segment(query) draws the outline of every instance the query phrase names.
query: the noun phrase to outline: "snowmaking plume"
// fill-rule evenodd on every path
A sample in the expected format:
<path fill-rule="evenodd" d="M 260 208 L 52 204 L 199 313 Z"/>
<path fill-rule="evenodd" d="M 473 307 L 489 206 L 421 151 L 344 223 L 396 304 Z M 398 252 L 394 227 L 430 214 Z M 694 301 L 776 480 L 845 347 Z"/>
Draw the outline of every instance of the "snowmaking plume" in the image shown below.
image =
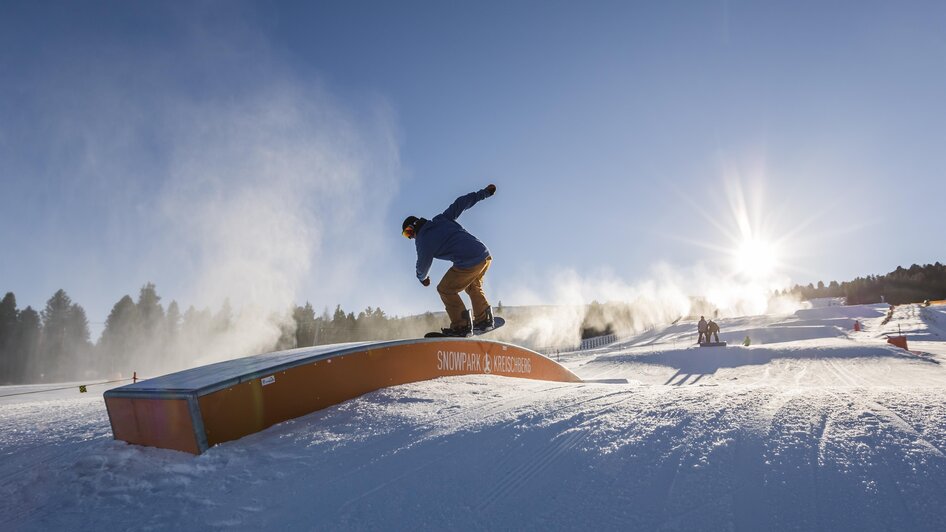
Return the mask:
<path fill-rule="evenodd" d="M 497 337 L 535 347 L 578 345 L 584 330 L 630 335 L 683 319 L 697 319 L 700 315 L 726 317 L 771 313 L 789 314 L 804 306 L 796 297 L 777 295 L 774 291 L 788 287 L 788 278 L 777 277 L 751 280 L 700 264 L 685 270 L 663 263 L 654 266 L 651 279 L 634 282 L 625 281 L 609 269 L 585 277 L 572 270 L 553 272 L 540 282 L 534 277 L 516 283 L 518 288 L 504 295 L 505 300 L 528 306 L 524 309 L 516 309 L 515 325 L 498 330 Z M 554 287 L 550 295 L 547 287 Z"/>
<path fill-rule="evenodd" d="M 143 45 L 125 48 L 93 43 L 45 57 L 41 76 L 17 80 L 33 98 L 43 138 L 31 140 L 44 146 L 47 187 L 60 195 L 51 200 L 71 218 L 53 219 L 36 236 L 46 244 L 42 264 L 70 264 L 68 293 L 88 310 L 95 342 L 114 303 L 125 293 L 133 297 L 144 283 L 154 282 L 165 310 L 174 299 L 183 315 L 188 307 L 220 309 L 229 300 L 228 326 L 195 327 L 179 338 L 173 353 L 156 353 L 143 335 L 118 369 L 112 361 L 82 359 L 76 369 L 154 374 L 272 349 L 291 325 L 292 306 L 310 299 L 319 306 L 363 293 L 361 269 L 379 255 L 382 222 L 401 175 L 394 115 L 384 100 L 371 94 L 338 96 L 316 79 L 298 76 L 253 26 L 251 8 L 220 10 L 214 5 L 154 7 L 166 30 L 178 37 L 170 47 Z"/>
<path fill-rule="evenodd" d="M 308 278 L 334 276 L 331 265 L 346 261 L 344 257 L 324 257 L 323 250 L 330 231 L 345 228 L 346 234 L 380 221 L 363 215 L 385 205 L 395 185 L 396 150 L 383 122 L 376 124 L 381 139 L 367 140 L 354 122 L 335 112 L 329 96 L 285 85 L 241 102 L 179 110 L 193 117 L 197 127 L 181 134 L 169 170 L 170 178 L 161 194 L 160 207 L 170 229 L 168 237 L 179 245 L 179 254 L 192 264 L 191 293 L 200 304 L 215 305 L 229 297 L 236 309 L 233 326 L 223 335 L 207 342 L 196 364 L 263 351 L 275 344 L 285 329 L 293 327 L 290 311 Z"/>

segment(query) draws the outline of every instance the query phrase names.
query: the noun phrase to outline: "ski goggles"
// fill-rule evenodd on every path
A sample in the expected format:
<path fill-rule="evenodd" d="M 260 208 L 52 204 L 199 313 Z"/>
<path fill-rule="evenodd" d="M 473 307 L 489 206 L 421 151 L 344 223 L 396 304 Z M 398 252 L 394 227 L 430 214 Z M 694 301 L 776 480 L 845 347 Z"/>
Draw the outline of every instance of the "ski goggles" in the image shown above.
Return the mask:
<path fill-rule="evenodd" d="M 415 234 L 415 230 L 413 225 L 409 225 L 402 231 L 402 235 L 407 238 L 410 239 L 414 238 Z"/>

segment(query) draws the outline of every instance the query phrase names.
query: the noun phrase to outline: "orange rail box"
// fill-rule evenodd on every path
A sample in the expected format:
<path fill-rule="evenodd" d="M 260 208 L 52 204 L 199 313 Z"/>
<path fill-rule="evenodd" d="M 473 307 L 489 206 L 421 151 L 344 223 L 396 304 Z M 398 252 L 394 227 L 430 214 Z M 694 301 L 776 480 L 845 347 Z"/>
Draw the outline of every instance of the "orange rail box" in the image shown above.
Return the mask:
<path fill-rule="evenodd" d="M 887 338 L 888 343 L 901 348 L 908 351 L 907 336 L 892 336 Z"/>
<path fill-rule="evenodd" d="M 446 376 L 481 374 L 565 382 L 582 382 L 575 374 L 539 353 L 510 344 L 471 338 L 438 338 L 383 342 L 372 342 L 312 347 L 245 357 L 166 375 L 106 391 L 104 397 L 114 437 L 130 443 L 178 450 L 199 454 L 214 445 L 260 431 L 272 425 L 322 409 L 380 388 Z"/>

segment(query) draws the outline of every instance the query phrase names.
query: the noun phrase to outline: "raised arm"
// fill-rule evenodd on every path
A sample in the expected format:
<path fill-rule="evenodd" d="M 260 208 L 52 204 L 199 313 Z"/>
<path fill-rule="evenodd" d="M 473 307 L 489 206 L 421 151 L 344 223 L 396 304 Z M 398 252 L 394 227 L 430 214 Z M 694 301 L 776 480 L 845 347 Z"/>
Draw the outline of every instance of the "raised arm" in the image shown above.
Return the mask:
<path fill-rule="evenodd" d="M 494 194 L 496 189 L 495 185 L 491 184 L 481 190 L 467 194 L 456 199 L 442 214 L 452 220 L 456 220 L 462 212 L 470 208 L 478 202 Z"/>

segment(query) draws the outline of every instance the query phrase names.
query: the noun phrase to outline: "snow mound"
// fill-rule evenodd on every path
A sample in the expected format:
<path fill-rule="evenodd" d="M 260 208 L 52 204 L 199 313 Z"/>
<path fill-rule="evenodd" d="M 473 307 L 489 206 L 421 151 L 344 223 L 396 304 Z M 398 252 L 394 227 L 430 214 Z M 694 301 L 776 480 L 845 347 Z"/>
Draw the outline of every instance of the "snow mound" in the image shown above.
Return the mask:
<path fill-rule="evenodd" d="M 946 400 L 946 342 L 935 339 L 945 315 L 938 310 L 901 307 L 885 326 L 876 311 L 827 308 L 824 313 L 720 320 L 725 333 L 756 331 L 761 341 L 771 327 L 770 342 L 750 347 L 696 348 L 692 322 L 660 328 L 600 350 L 563 355 L 562 362 L 584 378 L 610 382 L 577 384 L 526 381 L 485 375 L 452 377 L 384 389 L 213 448 L 201 456 L 129 445 L 112 440 L 101 396 L 58 390 L 46 401 L 30 395 L 6 398 L 0 416 L 0 530 L 99 529 L 370 529 L 837 530 L 946 530 Z M 882 337 L 894 321 L 925 335 L 926 359 L 886 345 Z M 837 324 L 863 318 L 866 330 L 855 334 Z"/>

